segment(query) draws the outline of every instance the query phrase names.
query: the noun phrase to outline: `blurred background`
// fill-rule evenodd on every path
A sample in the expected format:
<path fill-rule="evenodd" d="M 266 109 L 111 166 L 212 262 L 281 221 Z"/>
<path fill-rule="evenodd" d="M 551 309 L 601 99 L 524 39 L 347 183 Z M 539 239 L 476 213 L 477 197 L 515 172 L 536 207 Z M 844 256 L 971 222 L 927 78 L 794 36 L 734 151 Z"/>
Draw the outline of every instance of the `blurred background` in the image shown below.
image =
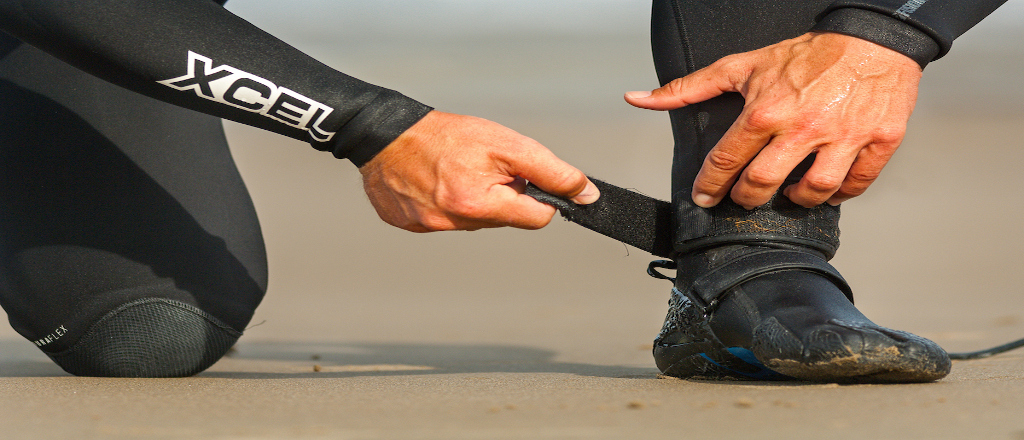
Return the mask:
<path fill-rule="evenodd" d="M 262 220 L 270 261 L 270 290 L 243 343 L 297 342 L 436 344 L 483 344 L 532 347 L 545 352 L 551 361 L 634 367 L 654 371 L 649 344 L 661 326 L 670 285 L 644 275 L 649 255 L 558 219 L 541 231 L 497 230 L 416 235 L 381 223 L 362 193 L 358 171 L 350 164 L 283 137 L 227 122 L 232 148 Z M 489 118 L 534 138 L 589 174 L 667 200 L 672 140 L 666 114 L 636 109 L 622 102 L 622 92 L 657 87 L 648 40 L 649 2 L 626 0 L 458 0 L 308 1 L 231 0 L 228 9 L 335 68 L 363 80 L 400 91 L 441 110 Z M 951 54 L 927 67 L 918 106 L 904 145 L 869 193 L 844 205 L 842 247 L 834 262 L 852 284 L 860 307 L 879 323 L 927 335 L 955 351 L 1024 336 L 1024 231 L 1019 168 L 1024 162 L 1024 20 L 1024 0 L 1010 0 L 1001 10 L 957 41 Z M 0 335 L 16 337 L 6 325 Z"/>
<path fill-rule="evenodd" d="M 657 380 L 650 344 L 663 322 L 670 286 L 643 273 L 652 256 L 559 219 L 540 231 L 495 230 L 417 235 L 381 223 L 362 192 L 359 173 L 351 164 L 284 137 L 226 122 L 232 150 L 260 214 L 270 259 L 270 290 L 235 352 L 198 377 L 167 380 L 113 380 L 68 377 L 29 342 L 0 324 L 0 419 L 9 437 L 141 438 L 630 438 L 639 436 L 747 437 L 812 438 L 1024 438 L 1020 417 L 1022 352 L 956 365 L 951 376 L 935 385 L 885 387 Z M 450 0 L 303 1 L 230 0 L 228 9 L 337 69 L 369 82 L 395 89 L 441 110 L 486 117 L 533 137 L 588 174 L 667 200 L 672 141 L 666 114 L 632 108 L 621 100 L 623 92 L 657 87 L 648 40 L 649 2 L 636 0 Z M 843 205 L 842 246 L 833 262 L 853 285 L 859 308 L 878 323 L 928 336 L 953 351 L 981 348 L 1024 336 L 1024 183 L 1019 172 L 1024 161 L 1024 0 L 1013 0 L 955 43 L 952 54 L 927 66 L 916 111 L 904 144 L 870 192 Z"/>

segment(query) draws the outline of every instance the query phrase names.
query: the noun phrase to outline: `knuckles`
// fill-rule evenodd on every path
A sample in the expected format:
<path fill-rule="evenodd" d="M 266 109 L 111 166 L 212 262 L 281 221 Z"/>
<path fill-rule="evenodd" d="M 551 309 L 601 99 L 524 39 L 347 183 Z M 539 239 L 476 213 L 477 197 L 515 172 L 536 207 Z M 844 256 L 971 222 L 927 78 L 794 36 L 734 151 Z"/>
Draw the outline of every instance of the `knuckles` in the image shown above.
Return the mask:
<path fill-rule="evenodd" d="M 736 186 L 730 192 L 730 198 L 737 204 L 749 210 L 765 204 L 771 199 L 771 192 L 767 197 L 763 196 L 759 196 L 741 191 L 740 187 Z"/>
<path fill-rule="evenodd" d="M 402 228 L 415 232 L 428 232 L 447 231 L 456 229 L 456 228 L 452 221 L 445 216 L 437 214 L 428 214 L 422 216 L 414 226 L 413 228 Z"/>
<path fill-rule="evenodd" d="M 748 130 L 754 132 L 770 132 L 774 131 L 786 120 L 780 112 L 770 106 L 757 106 L 749 109 L 744 122 Z"/>
<path fill-rule="evenodd" d="M 827 174 L 819 173 L 804 175 L 803 180 L 807 188 L 816 193 L 828 193 L 829 195 L 839 189 L 843 182 L 843 177 L 839 177 Z"/>
<path fill-rule="evenodd" d="M 748 185 L 762 189 L 779 187 L 786 176 L 780 174 L 775 170 L 765 167 L 749 167 L 745 172 L 745 181 Z"/>
<path fill-rule="evenodd" d="M 900 126 L 890 127 L 882 126 L 875 129 L 871 134 L 871 136 L 875 144 L 880 144 L 879 147 L 890 149 L 894 151 L 904 138 L 906 130 L 905 126 Z"/>
<path fill-rule="evenodd" d="M 855 169 L 851 169 L 847 177 L 848 184 L 857 187 L 863 186 L 865 188 L 879 177 L 881 173 L 881 169 L 872 167 L 870 168 L 865 168 L 855 167 Z"/>
<path fill-rule="evenodd" d="M 585 189 L 587 184 L 586 176 L 580 171 L 573 169 L 563 169 L 558 171 L 552 176 L 552 180 L 555 184 L 558 190 L 569 197 L 574 197 Z"/>
<path fill-rule="evenodd" d="M 747 159 L 745 157 L 720 149 L 715 148 L 711 150 L 707 156 L 706 161 L 711 168 L 722 171 L 729 172 L 734 172 L 740 169 L 747 163 Z"/>
<path fill-rule="evenodd" d="M 664 93 L 670 96 L 678 96 L 684 94 L 686 91 L 686 83 L 685 78 L 678 78 L 671 81 L 661 88 Z"/>

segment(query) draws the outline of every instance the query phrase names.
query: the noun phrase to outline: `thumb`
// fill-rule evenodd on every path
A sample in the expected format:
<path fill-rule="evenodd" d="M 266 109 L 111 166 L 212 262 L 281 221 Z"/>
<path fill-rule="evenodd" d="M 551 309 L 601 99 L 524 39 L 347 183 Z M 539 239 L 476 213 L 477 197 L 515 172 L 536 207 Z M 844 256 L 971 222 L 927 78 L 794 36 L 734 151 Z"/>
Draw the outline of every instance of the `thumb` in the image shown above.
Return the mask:
<path fill-rule="evenodd" d="M 671 110 L 697 103 L 716 97 L 726 92 L 737 91 L 735 84 L 717 63 L 684 77 L 676 79 L 650 92 L 642 91 L 627 92 L 623 97 L 627 102 L 636 107 L 654 110 Z"/>
<path fill-rule="evenodd" d="M 586 176 L 583 172 L 563 161 L 545 148 L 542 147 L 533 152 L 532 157 L 524 157 L 509 162 L 515 174 L 524 178 L 545 192 L 569 199 L 578 204 L 589 204 L 595 202 L 600 196 L 600 191 Z"/>

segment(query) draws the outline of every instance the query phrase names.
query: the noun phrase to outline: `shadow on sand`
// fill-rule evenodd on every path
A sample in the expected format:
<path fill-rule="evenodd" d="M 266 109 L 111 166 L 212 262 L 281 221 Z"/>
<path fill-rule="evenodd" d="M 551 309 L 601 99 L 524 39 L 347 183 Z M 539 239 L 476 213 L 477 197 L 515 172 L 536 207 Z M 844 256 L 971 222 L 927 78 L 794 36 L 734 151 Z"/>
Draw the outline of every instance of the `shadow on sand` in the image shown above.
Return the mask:
<path fill-rule="evenodd" d="M 406 344 L 376 343 L 244 342 L 236 346 L 224 361 L 200 376 L 207 377 L 272 379 L 279 378 L 383 376 L 437 374 L 492 373 L 560 373 L 609 378 L 656 378 L 657 372 L 653 365 L 649 368 L 564 362 L 554 360 L 558 353 L 550 350 L 523 346 L 482 344 Z"/>
<path fill-rule="evenodd" d="M 559 373 L 612 378 L 657 378 L 657 370 L 652 366 L 648 368 L 588 364 L 554 361 L 557 353 L 550 350 L 521 346 L 482 344 L 469 345 L 447 344 L 414 344 L 311 342 L 241 342 L 223 359 L 198 377 L 239 379 L 338 378 L 350 377 L 480 373 Z M 51 362 L 29 342 L 16 339 L 0 339 L 0 377 L 52 377 L 69 375 Z"/>
<path fill-rule="evenodd" d="M 413 344 L 314 342 L 240 342 L 219 362 L 195 378 L 276 380 L 281 379 L 333 379 L 363 377 L 392 377 L 449 374 L 514 373 L 556 373 L 590 377 L 629 379 L 659 379 L 711 385 L 791 387 L 796 386 L 822 386 L 818 383 L 799 381 L 746 381 L 691 379 L 683 380 L 661 376 L 655 367 L 635 367 L 554 361 L 557 353 L 551 350 L 522 346 L 483 344 Z M 0 339 L 0 377 L 72 377 L 50 361 L 29 342 L 15 339 Z"/>

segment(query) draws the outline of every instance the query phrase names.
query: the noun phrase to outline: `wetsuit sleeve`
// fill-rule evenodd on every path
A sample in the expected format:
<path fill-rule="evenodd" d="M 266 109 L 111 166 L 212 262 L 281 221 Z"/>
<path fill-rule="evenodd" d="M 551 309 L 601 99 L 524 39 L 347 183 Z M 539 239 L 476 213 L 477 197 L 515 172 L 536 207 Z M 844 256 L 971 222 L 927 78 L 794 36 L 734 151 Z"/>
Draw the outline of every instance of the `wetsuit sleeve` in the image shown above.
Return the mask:
<path fill-rule="evenodd" d="M 29 0 L 0 0 L 0 29 L 83 70 L 118 85 L 160 100 L 310 142 L 314 147 L 362 165 L 430 111 L 429 107 L 394 91 L 369 84 L 328 67 L 233 14 L 211 0 L 166 0 L 156 1 L 112 0 L 39 1 Z"/>
<path fill-rule="evenodd" d="M 929 62 L 941 57 L 949 51 L 954 40 L 990 14 L 1007 0 L 839 0 L 832 3 L 819 17 L 819 21 L 813 31 L 835 32 L 862 38 L 893 49 L 910 57 L 919 63 L 922 68 Z"/>

